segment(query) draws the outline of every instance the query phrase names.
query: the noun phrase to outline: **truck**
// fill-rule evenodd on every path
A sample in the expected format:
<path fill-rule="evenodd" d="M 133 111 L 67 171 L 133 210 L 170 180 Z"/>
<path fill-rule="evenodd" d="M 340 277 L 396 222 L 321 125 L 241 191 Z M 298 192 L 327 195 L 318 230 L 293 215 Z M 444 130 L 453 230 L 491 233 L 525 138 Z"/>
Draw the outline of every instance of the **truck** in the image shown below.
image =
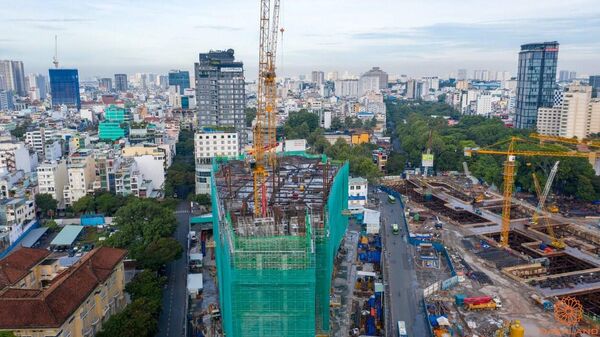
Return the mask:
<path fill-rule="evenodd" d="M 408 335 L 406 329 L 406 325 L 404 321 L 398 321 L 398 337 L 408 337 Z"/>
<path fill-rule="evenodd" d="M 472 303 L 467 303 L 466 298 L 464 306 L 466 310 L 493 310 L 500 309 L 502 306 L 500 299 L 496 298 L 491 298 L 491 296 L 487 302 L 480 301 L 476 301 Z"/>
<path fill-rule="evenodd" d="M 553 310 L 553 304 L 551 301 L 544 299 L 540 296 L 536 294 L 532 294 L 531 297 L 531 298 L 534 302 L 542 307 L 543 307 L 544 310 L 548 311 Z"/>

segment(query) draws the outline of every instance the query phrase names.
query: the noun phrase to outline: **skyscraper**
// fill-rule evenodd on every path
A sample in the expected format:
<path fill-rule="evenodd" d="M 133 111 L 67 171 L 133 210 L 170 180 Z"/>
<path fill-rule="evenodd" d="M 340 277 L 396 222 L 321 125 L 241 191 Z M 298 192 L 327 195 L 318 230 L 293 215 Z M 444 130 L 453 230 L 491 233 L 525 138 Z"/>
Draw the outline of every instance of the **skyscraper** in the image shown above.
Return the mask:
<path fill-rule="evenodd" d="M 319 86 L 324 83 L 324 72 L 322 71 L 312 71 L 311 76 L 312 83 L 314 83 L 318 86 Z"/>
<path fill-rule="evenodd" d="M 211 51 L 199 54 L 199 62 L 195 63 L 195 74 L 196 94 L 199 126 L 209 126 L 232 127 L 239 133 L 240 145 L 245 145 L 247 141 L 247 134 L 245 130 L 245 83 L 243 62 L 235 61 L 233 48 L 225 51 Z"/>
<path fill-rule="evenodd" d="M 49 69 L 50 85 L 53 106 L 65 105 L 71 107 L 75 107 L 79 110 L 81 106 L 79 86 L 78 69 Z"/>
<path fill-rule="evenodd" d="M 555 42 L 533 43 L 522 45 L 519 57 L 517 83 L 515 126 L 518 128 L 527 128 L 532 129 L 536 128 L 538 108 L 543 107 L 552 107 L 553 103 L 554 92 L 556 85 L 556 75 L 559 46 L 559 42 Z"/>
<path fill-rule="evenodd" d="M 112 91 L 112 79 L 110 78 L 101 78 L 98 80 L 99 84 L 99 89 L 102 91 L 108 92 Z"/>
<path fill-rule="evenodd" d="M 123 92 L 127 91 L 128 87 L 127 76 L 126 74 L 116 74 L 114 75 L 115 83 L 115 90 L 119 92 Z"/>
<path fill-rule="evenodd" d="M 190 87 L 190 80 L 189 73 L 188 71 L 176 70 L 171 70 L 168 76 L 169 86 L 176 86 L 179 88 L 178 90 L 181 95 L 184 93 L 184 90 Z"/>
<path fill-rule="evenodd" d="M 12 91 L 21 96 L 26 96 L 27 92 L 25 84 L 25 79 L 23 63 L 22 61 L 0 60 L 0 90 L 2 89 Z"/>
<path fill-rule="evenodd" d="M 372 69 L 366 72 L 361 76 L 361 80 L 367 77 L 377 77 L 378 79 L 379 85 L 379 89 L 382 90 L 387 88 L 388 84 L 389 77 L 387 73 L 382 70 L 378 67 L 373 67 Z"/>
<path fill-rule="evenodd" d="M 44 75 L 40 74 L 28 74 L 30 96 L 31 95 L 36 97 L 30 97 L 33 99 L 37 99 L 44 100 L 48 93 L 47 79 Z"/>
<path fill-rule="evenodd" d="M 592 97 L 596 98 L 599 97 L 600 97 L 600 75 L 589 76 L 589 85 L 592 86 Z"/>

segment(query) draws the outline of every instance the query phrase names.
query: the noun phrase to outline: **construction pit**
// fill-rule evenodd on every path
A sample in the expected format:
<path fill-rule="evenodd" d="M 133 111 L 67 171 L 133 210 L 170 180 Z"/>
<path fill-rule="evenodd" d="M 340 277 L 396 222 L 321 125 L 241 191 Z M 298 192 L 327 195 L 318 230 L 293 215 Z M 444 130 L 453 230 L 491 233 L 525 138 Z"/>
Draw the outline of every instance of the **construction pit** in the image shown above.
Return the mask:
<path fill-rule="evenodd" d="M 431 310 L 443 311 L 451 320 L 464 323 L 462 327 L 473 328 L 471 332 L 480 336 L 494 336 L 494 330 L 508 320 L 520 319 L 529 335 L 534 335 L 541 330 L 560 326 L 554 319 L 551 312 L 541 304 L 555 302 L 567 296 L 574 297 L 582 303 L 585 317 L 579 325 L 583 327 L 596 327 L 600 322 L 600 238 L 600 233 L 595 226 L 584 226 L 555 215 L 541 216 L 536 225 L 530 222 L 535 211 L 535 205 L 515 204 L 511 207 L 512 230 L 509 234 L 508 248 L 499 248 L 501 221 L 501 195 L 477 188 L 462 180 L 458 183 L 452 182 L 455 177 L 434 177 L 425 179 L 420 178 L 394 183 L 393 188 L 406 196 L 406 215 L 411 233 L 430 234 L 431 240 L 443 243 L 450 252 L 457 275 L 463 276 L 466 281 L 461 281 L 453 288 L 426 299 L 425 305 L 432 305 Z M 490 312 L 486 311 L 474 312 L 466 311 L 456 306 L 451 297 L 458 292 L 467 296 L 498 295 L 505 304 L 502 309 Z M 545 220 L 549 222 L 557 238 L 566 244 L 566 249 L 557 249 L 550 246 L 552 241 Z M 443 230 L 435 227 L 437 220 L 444 223 Z M 421 281 L 432 282 L 431 273 Z M 478 195 L 486 197 L 478 200 L 470 198 Z M 439 277 L 447 277 L 443 272 Z M 485 285 L 480 283 L 483 278 Z"/>

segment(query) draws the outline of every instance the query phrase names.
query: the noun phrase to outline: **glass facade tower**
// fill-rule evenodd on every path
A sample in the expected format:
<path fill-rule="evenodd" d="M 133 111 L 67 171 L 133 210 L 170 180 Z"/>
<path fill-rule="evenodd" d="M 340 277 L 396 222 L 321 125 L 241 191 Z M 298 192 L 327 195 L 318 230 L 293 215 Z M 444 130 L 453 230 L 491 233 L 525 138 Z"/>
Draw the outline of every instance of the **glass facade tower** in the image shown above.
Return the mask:
<path fill-rule="evenodd" d="M 168 76 L 168 80 L 169 86 L 178 86 L 179 90 L 179 94 L 183 95 L 185 89 L 190 88 L 190 81 L 189 72 L 187 71 L 175 70 L 171 70 Z"/>
<path fill-rule="evenodd" d="M 559 46 L 559 42 L 545 42 L 543 43 L 533 43 L 522 45 L 519 55 L 516 102 L 515 127 L 532 129 L 536 129 L 538 108 L 543 107 L 552 107 L 553 103 L 554 91 L 556 87 L 556 75 Z"/>
<path fill-rule="evenodd" d="M 65 105 L 69 107 L 75 107 L 79 110 L 81 106 L 79 86 L 78 71 L 77 69 L 49 69 L 50 85 L 52 100 L 52 105 L 55 106 Z"/>

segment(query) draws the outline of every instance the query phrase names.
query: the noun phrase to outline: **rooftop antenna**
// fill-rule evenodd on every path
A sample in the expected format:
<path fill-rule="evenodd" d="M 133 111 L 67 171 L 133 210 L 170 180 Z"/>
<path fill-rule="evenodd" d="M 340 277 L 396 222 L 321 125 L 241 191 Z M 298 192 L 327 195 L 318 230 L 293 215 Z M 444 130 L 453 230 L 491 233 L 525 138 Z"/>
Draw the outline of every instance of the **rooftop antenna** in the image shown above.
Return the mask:
<path fill-rule="evenodd" d="M 56 69 L 58 69 L 59 65 L 58 58 L 58 54 L 57 39 L 57 35 L 55 35 L 55 51 L 53 59 L 53 63 Z"/>

